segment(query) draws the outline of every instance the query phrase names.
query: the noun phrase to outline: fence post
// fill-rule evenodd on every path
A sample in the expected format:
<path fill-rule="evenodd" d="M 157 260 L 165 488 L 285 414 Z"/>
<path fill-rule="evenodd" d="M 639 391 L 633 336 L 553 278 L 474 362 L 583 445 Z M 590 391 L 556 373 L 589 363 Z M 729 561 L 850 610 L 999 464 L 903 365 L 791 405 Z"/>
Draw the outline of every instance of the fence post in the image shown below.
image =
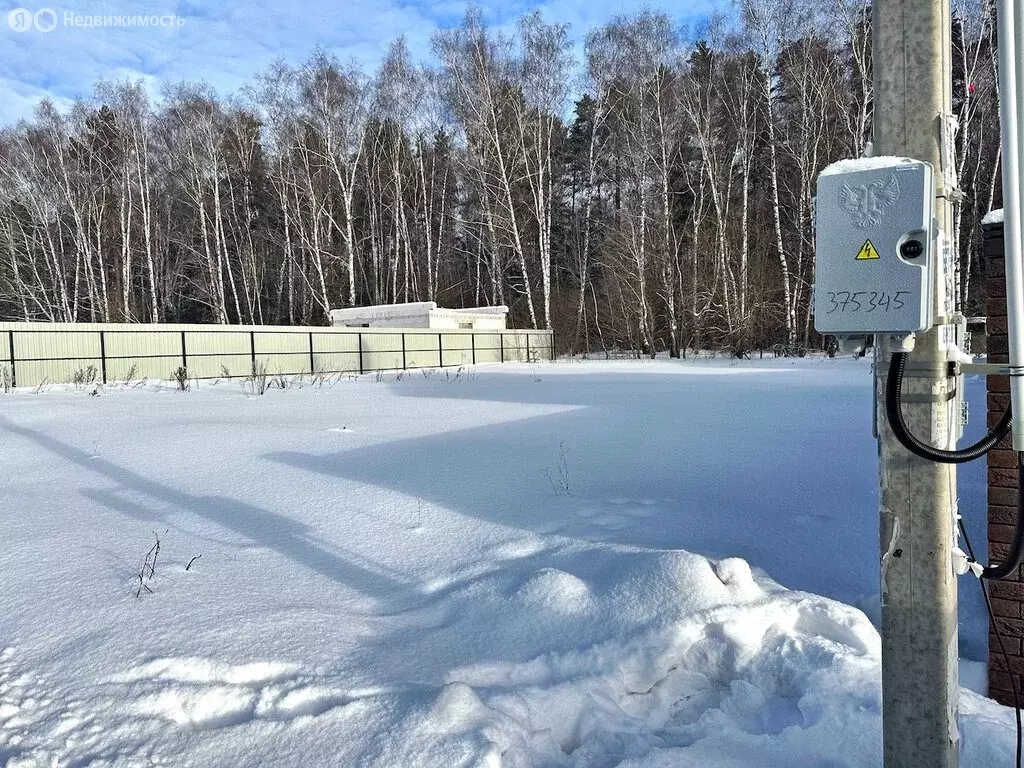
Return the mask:
<path fill-rule="evenodd" d="M 402 353 L 402 369 L 405 370 L 407 369 L 406 338 L 406 335 L 404 331 L 401 335 Z"/>
<path fill-rule="evenodd" d="M 362 333 L 360 331 L 357 335 L 358 343 L 358 354 L 359 372 L 361 376 L 364 372 Z"/>
<path fill-rule="evenodd" d="M 10 355 L 12 388 L 17 386 L 16 369 L 16 359 L 14 345 L 14 331 L 9 329 L 8 336 Z"/>
<path fill-rule="evenodd" d="M 530 335 L 528 331 L 525 335 L 526 343 L 525 350 L 526 362 L 531 362 L 530 357 L 530 347 L 529 343 L 530 339 Z"/>
<path fill-rule="evenodd" d="M 552 329 L 549 333 L 549 361 L 555 361 L 555 341 L 554 332 Z"/>
<path fill-rule="evenodd" d="M 255 333 L 252 329 L 250 332 L 250 341 L 251 361 L 251 365 L 252 375 L 255 376 L 256 370 L 256 361 L 255 338 Z"/>
<path fill-rule="evenodd" d="M 504 363 L 504 343 L 503 341 L 504 337 L 504 333 L 500 331 L 499 336 L 500 363 Z"/>
<path fill-rule="evenodd" d="M 476 335 L 475 331 L 471 331 L 470 335 L 471 337 L 472 363 L 475 365 L 476 363 L 475 335 Z"/>
<path fill-rule="evenodd" d="M 311 375 L 315 374 L 314 349 L 313 333 L 312 330 L 309 334 L 309 349 L 310 371 Z"/>
<path fill-rule="evenodd" d="M 181 342 L 182 364 L 182 368 L 187 371 L 187 362 L 186 339 L 186 332 L 181 330 Z"/>
<path fill-rule="evenodd" d="M 444 367 L 443 362 L 443 351 L 442 334 L 438 332 L 438 343 L 439 363 L 439 367 Z"/>
<path fill-rule="evenodd" d="M 105 331 L 99 331 L 101 370 L 101 375 L 102 383 L 107 384 L 107 371 L 105 349 Z"/>

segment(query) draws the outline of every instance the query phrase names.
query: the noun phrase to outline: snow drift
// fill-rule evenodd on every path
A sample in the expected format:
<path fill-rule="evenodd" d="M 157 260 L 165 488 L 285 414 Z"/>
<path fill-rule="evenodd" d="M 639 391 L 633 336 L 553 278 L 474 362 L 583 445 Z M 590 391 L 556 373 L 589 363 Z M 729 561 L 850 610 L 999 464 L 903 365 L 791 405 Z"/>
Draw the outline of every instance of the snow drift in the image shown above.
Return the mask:
<path fill-rule="evenodd" d="M 69 387 L 4 396 L 0 427 L 0 511 L 5 537 L 0 569 L 0 763 L 15 768 L 54 765 L 308 765 L 424 767 L 880 766 L 879 636 L 861 609 L 877 605 L 877 554 L 869 369 L 865 361 L 804 361 L 561 364 L 478 369 L 472 374 L 345 380 L 249 397 L 232 382 L 180 394 L 169 387 L 108 387 L 97 396 Z M 960 727 L 964 768 L 1010 764 L 1014 737 L 1012 712 L 964 689 Z M 969 658 L 983 647 L 985 626 L 968 598 L 961 630 Z M 967 471 L 961 486 L 961 508 L 971 525 L 979 524 L 978 477 Z M 158 536 L 162 545 L 149 591 L 134 598 L 141 561 Z"/>

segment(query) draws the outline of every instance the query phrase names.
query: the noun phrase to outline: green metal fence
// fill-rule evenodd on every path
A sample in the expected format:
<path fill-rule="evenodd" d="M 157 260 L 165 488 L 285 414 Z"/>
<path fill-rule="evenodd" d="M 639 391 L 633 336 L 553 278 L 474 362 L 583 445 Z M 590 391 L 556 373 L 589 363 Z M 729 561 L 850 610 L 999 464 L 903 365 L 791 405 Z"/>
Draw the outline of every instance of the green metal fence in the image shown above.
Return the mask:
<path fill-rule="evenodd" d="M 459 366 L 480 363 L 524 362 L 554 359 L 554 343 L 551 331 L 443 329 L 341 328 L 268 326 L 0 323 L 0 365 L 14 386 L 37 386 L 43 383 L 70 383 L 85 375 L 103 383 L 131 379 L 172 379 L 182 367 L 190 379 L 250 376 L 258 367 L 271 374 L 369 373 L 378 371 Z"/>

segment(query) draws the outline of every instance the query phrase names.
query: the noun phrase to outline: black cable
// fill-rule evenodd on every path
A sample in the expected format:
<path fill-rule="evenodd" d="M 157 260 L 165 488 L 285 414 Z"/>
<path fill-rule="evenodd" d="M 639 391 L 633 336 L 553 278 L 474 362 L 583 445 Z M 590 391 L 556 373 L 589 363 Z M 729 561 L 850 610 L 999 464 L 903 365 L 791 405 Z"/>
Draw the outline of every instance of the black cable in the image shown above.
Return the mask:
<path fill-rule="evenodd" d="M 910 452 L 922 458 L 936 462 L 958 464 L 981 457 L 990 450 L 1010 432 L 1011 408 L 1007 408 L 997 425 L 980 440 L 967 448 L 952 451 L 939 449 L 924 443 L 911 433 L 902 411 L 902 384 L 908 354 L 904 352 L 897 352 L 892 355 L 886 386 L 886 397 L 885 408 L 890 426 L 897 440 Z M 1024 454 L 1018 454 L 1018 487 L 1022 490 L 1018 495 L 1017 516 L 1010 550 L 1002 563 L 985 567 L 981 575 L 982 579 L 997 580 L 1002 579 L 1014 572 L 1024 557 Z"/>
<path fill-rule="evenodd" d="M 936 448 L 921 441 L 911 433 L 903 415 L 901 406 L 903 377 L 908 355 L 905 351 L 892 354 L 886 388 L 886 413 L 891 427 L 896 437 L 907 450 L 922 458 L 941 463 L 959 464 L 979 458 L 989 451 L 1010 432 L 1011 423 L 1011 408 L 1008 407 L 995 427 L 976 443 L 965 448 L 951 451 Z"/>
<path fill-rule="evenodd" d="M 1020 703 L 1015 675 L 1010 666 L 1009 659 L 1003 638 L 995 619 L 988 591 L 979 579 L 979 585 L 981 589 L 989 619 L 994 634 L 1007 672 L 1010 678 L 1012 698 L 1015 711 L 1016 729 L 1016 768 L 1022 768 L 1022 756 L 1021 743 L 1023 734 Z M 958 523 L 960 532 L 967 548 L 969 556 L 973 562 L 975 558 L 974 551 L 962 519 Z"/>
<path fill-rule="evenodd" d="M 1016 571 L 1024 553 L 1024 452 L 1018 454 L 1018 489 L 1017 512 L 1012 543 L 1009 551 L 1000 564 L 987 566 L 981 574 L 981 579 L 994 580 L 1000 580 L 1006 578 Z"/>

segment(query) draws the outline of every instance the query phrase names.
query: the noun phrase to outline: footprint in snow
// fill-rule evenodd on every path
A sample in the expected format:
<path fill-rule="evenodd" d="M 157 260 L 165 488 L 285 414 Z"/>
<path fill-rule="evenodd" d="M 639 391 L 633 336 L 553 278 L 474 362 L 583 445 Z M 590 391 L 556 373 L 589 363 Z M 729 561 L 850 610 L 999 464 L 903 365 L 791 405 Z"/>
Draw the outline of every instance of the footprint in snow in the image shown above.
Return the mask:
<path fill-rule="evenodd" d="M 234 726 L 257 720 L 283 721 L 306 716 L 319 716 L 354 699 L 341 691 L 303 681 L 295 665 L 270 662 L 230 665 L 203 659 L 171 658 L 155 660 L 117 677 L 113 682 L 129 683 L 140 692 L 136 697 L 135 710 L 137 715 L 162 719 L 181 727 L 199 730 L 209 730 Z"/>
<path fill-rule="evenodd" d="M 642 499 L 630 499 L 619 497 L 608 499 L 603 502 L 589 502 L 576 508 L 575 513 L 592 525 L 612 531 L 617 531 L 635 525 L 637 521 L 657 514 L 662 503 L 658 500 L 646 498 Z"/>

